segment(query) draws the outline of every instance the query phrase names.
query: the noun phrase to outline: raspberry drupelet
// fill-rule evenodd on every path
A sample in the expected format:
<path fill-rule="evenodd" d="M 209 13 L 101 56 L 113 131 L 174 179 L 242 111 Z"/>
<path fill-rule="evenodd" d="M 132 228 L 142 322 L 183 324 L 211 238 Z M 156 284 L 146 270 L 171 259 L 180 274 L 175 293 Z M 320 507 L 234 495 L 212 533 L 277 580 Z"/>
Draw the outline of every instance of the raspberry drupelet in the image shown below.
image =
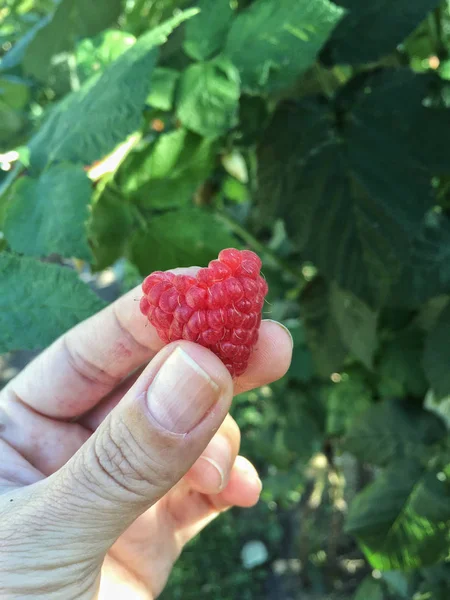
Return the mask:
<path fill-rule="evenodd" d="M 142 287 L 144 294 L 140 303 L 141 311 L 156 329 L 162 341 L 167 343 L 182 339 L 198 343 L 212 350 L 223 362 L 233 377 L 243 374 L 248 365 L 252 350 L 258 339 L 263 304 L 268 291 L 267 283 L 260 274 L 262 264 L 260 259 L 253 251 L 246 250 L 226 249 L 220 253 L 218 259 L 210 262 L 208 267 L 200 269 L 196 277 L 174 274 L 170 272 L 156 272 L 148 276 L 144 281 Z"/>

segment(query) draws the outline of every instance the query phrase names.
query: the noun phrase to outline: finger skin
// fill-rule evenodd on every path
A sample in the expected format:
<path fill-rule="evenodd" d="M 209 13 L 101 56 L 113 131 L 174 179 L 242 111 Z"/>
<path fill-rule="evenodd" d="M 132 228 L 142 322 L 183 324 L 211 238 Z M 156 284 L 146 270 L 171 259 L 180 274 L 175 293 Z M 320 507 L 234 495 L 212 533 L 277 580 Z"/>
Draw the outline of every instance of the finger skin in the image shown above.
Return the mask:
<path fill-rule="evenodd" d="M 80 417 L 76 418 L 76 422 L 91 431 L 95 431 L 97 428 L 131 388 L 143 372 L 147 365 L 146 363 L 144 366 L 140 367 L 125 379 L 111 392 L 89 411 Z"/>
<path fill-rule="evenodd" d="M 81 323 L 61 337 L 22 371 L 9 385 L 17 396 L 35 410 L 48 416 L 60 419 L 68 419 L 79 416 L 89 410 L 114 388 L 130 373 L 143 364 L 150 361 L 163 345 L 154 328 L 150 326 L 139 309 L 140 290 L 136 288 L 97 314 Z"/>
<path fill-rule="evenodd" d="M 54 420 L 33 410 L 26 404 L 20 401 L 9 389 L 0 395 L 0 438 L 24 458 L 31 465 L 41 473 L 48 476 L 64 465 L 91 435 L 91 431 L 76 423 L 70 423 Z"/>
<path fill-rule="evenodd" d="M 249 508 L 257 504 L 261 493 L 262 485 L 255 468 L 245 457 L 238 456 L 231 472 L 228 484 L 225 489 L 218 494 L 203 494 L 199 492 L 193 493 L 189 485 L 175 489 L 167 498 L 167 508 L 172 520 L 172 529 L 179 542 L 184 545 L 194 537 L 214 518 L 224 511 L 234 506 Z"/>
<path fill-rule="evenodd" d="M 116 388 L 96 406 L 74 423 L 67 423 L 53 420 L 33 408 L 34 401 L 33 372 L 27 369 L 20 375 L 21 387 L 30 389 L 28 398 L 19 398 L 16 393 L 17 385 L 13 384 L 0 393 L 0 436 L 25 457 L 29 460 L 32 465 L 43 473 L 49 475 L 65 464 L 89 437 L 128 391 L 144 369 L 140 366 L 138 370 Z M 234 381 L 234 394 L 267 384 L 283 376 L 290 364 L 292 349 L 290 337 L 279 324 L 267 321 L 262 323 L 259 341 L 251 358 L 247 372 L 242 376 Z M 42 393 L 42 388 L 37 384 L 36 394 Z M 45 388 L 50 382 L 42 382 Z M 48 393 L 52 395 L 49 387 Z M 30 378 L 29 384 L 25 383 Z"/>
<path fill-rule="evenodd" d="M 250 359 L 247 371 L 240 377 L 234 380 L 234 391 L 235 395 L 273 382 L 283 377 L 289 368 L 292 356 L 292 341 L 290 335 L 284 327 L 272 321 L 262 321 L 258 342 Z M 112 392 L 90 411 L 81 417 L 78 422 L 91 430 L 95 429 L 120 400 L 132 385 L 143 368 L 142 366 L 137 372 L 124 381 Z"/>
<path fill-rule="evenodd" d="M 221 511 L 231 506 L 238 506 L 244 508 L 249 508 L 253 506 L 258 502 L 262 489 L 262 483 L 254 466 L 244 457 L 238 456 L 235 463 L 227 486 L 221 493 L 211 497 L 212 504 Z"/>
<path fill-rule="evenodd" d="M 240 431 L 238 426 L 232 417 L 228 414 L 225 420 L 211 442 L 185 476 L 185 479 L 192 489 L 200 492 L 204 494 L 216 494 L 223 490 L 228 484 L 231 472 L 239 451 L 240 443 Z"/>
<path fill-rule="evenodd" d="M 59 419 L 69 419 L 78 417 L 90 410 L 121 383 L 129 374 L 150 361 L 163 346 L 154 328 L 140 312 L 138 301 L 142 293 L 138 286 L 100 312 L 75 327 L 60 338 L 26 367 L 7 387 L 23 402 L 39 413 Z M 271 321 L 262 322 L 259 340 L 254 350 L 247 372 L 236 380 L 236 393 L 259 386 L 282 377 L 288 369 L 291 360 L 292 340 L 283 328 Z M 196 268 L 181 270 L 190 273 L 195 272 Z"/>
<path fill-rule="evenodd" d="M 191 489 L 181 488 L 168 498 L 168 509 L 172 518 L 174 531 L 179 542 L 183 546 L 200 532 L 208 523 L 222 512 L 234 506 L 245 508 L 251 508 L 257 504 L 262 490 L 262 485 L 255 468 L 245 457 L 238 456 L 231 472 L 226 488 L 218 494 L 203 494 L 199 492 L 193 495 Z"/>
<path fill-rule="evenodd" d="M 188 471 L 204 450 L 225 419 L 232 400 L 232 383 L 230 375 L 219 359 L 206 349 L 196 344 L 184 341 L 168 345 L 149 365 L 122 401 L 108 416 L 92 436 L 62 469 L 47 479 L 46 496 L 52 497 L 53 505 L 51 516 L 53 528 L 64 530 L 68 519 L 77 520 L 77 529 L 69 532 L 77 538 L 87 534 L 95 524 L 96 538 L 92 542 L 91 552 L 105 552 L 116 538 L 141 514 L 167 493 Z M 173 389 L 170 393 L 174 405 L 181 407 L 183 429 L 168 429 L 160 422 L 170 397 L 165 398 L 166 385 Z M 180 378 L 179 362 L 171 362 L 172 357 L 179 356 L 180 348 L 189 358 L 188 367 L 193 375 L 187 380 Z M 148 397 L 152 403 L 159 402 L 160 412 L 151 412 Z M 199 403 L 204 396 L 208 402 L 198 415 Z M 164 370 L 167 365 L 173 365 L 173 371 Z M 188 425 L 194 418 L 196 424 Z"/>
<path fill-rule="evenodd" d="M 274 382 L 282 378 L 287 372 L 291 364 L 293 347 L 292 336 L 285 327 L 273 321 L 263 321 L 259 333 L 259 338 L 249 362 L 248 368 L 244 374 L 235 381 L 235 394 L 237 394 L 257 388 Z"/>
<path fill-rule="evenodd" d="M 158 363 L 171 348 L 164 348 L 153 328 L 140 313 L 137 300 L 142 292 L 137 288 L 97 315 L 70 331 L 43 353 L 0 394 L 0 435 L 22 461 L 19 453 L 34 466 L 20 486 L 39 482 L 29 488 L 37 512 L 28 514 L 29 526 L 40 522 L 36 537 L 45 536 L 47 521 L 53 536 L 59 531 L 69 545 L 80 548 L 80 538 L 92 540 L 91 556 L 102 555 L 118 535 L 144 511 L 161 517 L 166 510 L 165 524 L 173 534 L 173 545 L 177 551 L 213 518 L 231 506 L 253 506 L 258 500 L 261 487 L 256 471 L 244 458 L 238 456 L 240 431 L 229 415 L 225 416 L 231 401 L 231 386 L 226 400 L 204 420 L 197 431 L 183 436 L 181 456 L 175 448 L 180 439 L 158 431 L 149 436 L 142 408 L 143 395 L 152 381 L 148 364 L 153 358 Z M 112 412 L 122 400 L 125 406 L 131 401 L 135 410 L 131 432 L 140 439 L 138 446 L 144 447 L 151 439 L 151 449 L 157 448 L 158 463 L 162 456 L 164 469 L 151 473 L 151 494 L 143 481 L 132 481 L 133 500 L 115 514 L 116 499 L 109 486 L 106 495 L 89 495 L 91 479 L 87 488 L 82 488 L 77 459 L 93 432 L 113 417 Z M 248 371 L 233 382 L 236 394 L 271 382 L 283 376 L 290 363 L 292 347 L 288 334 L 275 322 L 263 322 L 258 343 L 251 358 Z M 224 454 L 222 468 L 224 475 L 220 485 L 195 459 L 199 452 L 207 453 L 211 436 L 216 430 L 230 446 L 230 455 Z M 193 352 L 202 354 L 206 363 L 217 359 L 207 350 L 195 345 Z M 98 527 L 99 513 L 109 526 L 109 531 Z M 86 559 L 86 547 L 83 540 L 81 560 Z M 95 470 L 95 461 L 87 470 L 92 474 Z M 162 480 L 155 486 L 154 473 Z M 40 472 L 50 476 L 47 480 L 41 479 Z M 224 372 L 222 363 L 213 368 Z M 61 558 L 55 550 L 56 566 Z M 69 462 L 70 468 L 58 470 Z M 181 477 L 181 481 L 173 487 L 174 481 Z"/>
<path fill-rule="evenodd" d="M 137 286 L 104 309 L 67 332 L 34 360 L 7 386 L 19 398 L 39 413 L 60 419 L 67 419 L 78 417 L 89 410 L 99 402 L 131 373 L 144 364 L 148 363 L 164 345 L 156 331 L 139 309 L 139 301 L 142 296 L 141 286 Z M 187 269 L 174 269 L 173 273 L 195 275 L 200 267 L 192 267 Z"/>
<path fill-rule="evenodd" d="M 133 565 L 133 571 L 142 580 L 151 582 L 155 596 L 163 589 L 174 563 L 179 556 L 184 546 L 222 512 L 234 506 L 247 507 L 254 506 L 258 501 L 261 489 L 261 484 L 255 469 L 245 458 L 238 456 L 233 467 L 227 487 L 220 494 L 207 494 L 194 490 L 185 478 L 166 495 L 158 504 L 147 511 L 136 520 L 121 537 L 112 549 L 113 556 L 127 555 Z M 156 546 L 149 539 L 149 534 L 157 529 L 159 536 L 159 542 Z M 158 566 L 156 573 L 153 567 L 156 562 Z"/>
<path fill-rule="evenodd" d="M 38 357 L 0 392 L 0 436 L 42 473 L 49 475 L 65 464 L 76 451 L 108 415 L 134 383 L 145 366 L 163 346 L 154 329 L 140 312 L 137 301 L 142 291 L 137 288 L 99 313 L 68 332 Z M 234 381 L 234 390 L 236 394 L 270 383 L 282 377 L 289 367 L 292 353 L 292 339 L 283 327 L 273 321 L 262 321 L 259 340 L 250 359 L 249 366 L 245 374 Z M 179 269 L 173 272 L 195 274 L 198 267 Z M 66 425 L 63 420 L 77 421 Z"/>

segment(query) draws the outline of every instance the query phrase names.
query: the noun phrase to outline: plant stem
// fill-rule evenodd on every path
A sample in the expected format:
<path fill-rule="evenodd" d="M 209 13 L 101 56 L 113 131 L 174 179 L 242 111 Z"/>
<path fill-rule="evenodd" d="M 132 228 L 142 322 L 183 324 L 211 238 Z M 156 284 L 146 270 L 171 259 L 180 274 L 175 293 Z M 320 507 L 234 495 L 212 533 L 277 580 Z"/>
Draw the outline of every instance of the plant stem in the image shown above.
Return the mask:
<path fill-rule="evenodd" d="M 136 17 L 139 18 L 142 11 L 144 7 L 147 2 L 147 0 L 136 0 L 135 4 L 131 10 L 128 15 L 129 19 L 131 17 L 132 19 Z"/>
<path fill-rule="evenodd" d="M 8 174 L 0 185 L 0 197 L 7 192 L 7 191 L 13 184 L 23 168 L 22 162 L 21 164 L 20 161 L 17 161 L 12 169 Z"/>
<path fill-rule="evenodd" d="M 251 248 L 257 252 L 258 254 L 265 255 L 284 272 L 288 274 L 303 285 L 305 281 L 304 277 L 301 271 L 296 269 L 290 265 L 269 248 L 265 246 L 260 242 L 247 230 L 240 224 L 231 217 L 225 213 L 217 213 L 218 218 L 223 222 Z"/>
<path fill-rule="evenodd" d="M 75 57 L 73 54 L 69 53 L 67 56 L 67 63 L 69 71 L 69 77 L 71 89 L 73 91 L 77 91 L 80 89 L 81 85 L 78 75 L 77 70 L 77 65 Z"/>
<path fill-rule="evenodd" d="M 134 204 L 129 204 L 132 209 L 139 225 L 142 230 L 146 230 L 147 228 L 148 221 L 138 206 Z"/>
<path fill-rule="evenodd" d="M 428 15 L 428 21 L 430 33 L 432 39 L 434 44 L 434 48 L 437 56 L 441 59 L 445 54 L 445 46 L 442 39 L 442 29 L 441 16 L 440 9 L 438 8 Z"/>
<path fill-rule="evenodd" d="M 347 82 L 352 76 L 351 74 L 347 74 L 341 66 L 336 66 L 333 68 L 333 72 L 335 76 L 339 83 L 339 84 L 343 85 L 347 83 Z"/>
<path fill-rule="evenodd" d="M 335 90 L 332 88 L 324 75 L 324 70 L 322 66 L 316 61 L 314 68 L 317 74 L 317 78 L 319 82 L 323 92 L 328 99 L 330 99 L 334 96 Z"/>
<path fill-rule="evenodd" d="M 128 27 L 133 30 L 134 34 L 138 28 L 138 24 L 141 18 L 141 14 L 148 0 L 136 0 L 135 4 L 131 10 L 126 16 L 126 22 Z"/>

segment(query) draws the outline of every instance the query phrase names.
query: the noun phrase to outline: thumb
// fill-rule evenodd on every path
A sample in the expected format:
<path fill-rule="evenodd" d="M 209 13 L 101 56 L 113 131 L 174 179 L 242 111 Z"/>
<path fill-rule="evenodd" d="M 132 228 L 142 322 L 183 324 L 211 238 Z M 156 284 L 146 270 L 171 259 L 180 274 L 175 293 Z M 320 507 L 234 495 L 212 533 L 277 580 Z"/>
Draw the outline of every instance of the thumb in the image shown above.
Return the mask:
<path fill-rule="evenodd" d="M 51 516 L 60 522 L 67 543 L 70 535 L 76 541 L 90 539 L 95 553 L 106 551 L 137 517 L 168 492 L 189 469 L 201 454 L 226 416 L 231 403 L 233 386 L 230 375 L 220 360 L 205 348 L 188 342 L 181 342 L 168 346 L 157 355 L 126 395 L 84 445 L 63 468 L 48 479 L 47 497 L 52 506 Z"/>

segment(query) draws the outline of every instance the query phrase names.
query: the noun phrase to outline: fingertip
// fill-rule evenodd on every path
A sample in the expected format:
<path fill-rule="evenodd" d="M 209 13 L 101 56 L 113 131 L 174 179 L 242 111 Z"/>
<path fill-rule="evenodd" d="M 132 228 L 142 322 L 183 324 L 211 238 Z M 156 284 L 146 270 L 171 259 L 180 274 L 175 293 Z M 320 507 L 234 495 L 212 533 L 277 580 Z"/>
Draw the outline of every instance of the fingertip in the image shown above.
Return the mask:
<path fill-rule="evenodd" d="M 235 478 L 245 485 L 246 492 L 254 497 L 256 504 L 262 491 L 263 485 L 258 473 L 253 464 L 245 457 L 238 455 L 233 468 Z"/>
<path fill-rule="evenodd" d="M 164 347 L 164 343 L 160 338 L 154 326 L 150 324 L 146 316 L 141 312 L 140 305 L 140 301 L 143 296 L 142 287 L 139 285 L 116 300 L 114 304 L 108 306 L 105 310 L 108 314 L 108 317 L 116 321 L 121 331 L 128 332 L 127 337 L 131 336 L 134 342 L 143 348 L 148 349 L 148 353 L 154 354 Z"/>
<path fill-rule="evenodd" d="M 291 364 L 293 348 L 293 339 L 289 330 L 279 322 L 270 320 L 266 320 L 262 322 L 258 347 L 261 362 L 270 368 L 271 381 L 275 381 L 282 378 L 287 372 Z"/>
<path fill-rule="evenodd" d="M 185 477 L 191 487 L 197 491 L 206 494 L 217 494 L 225 488 L 228 482 L 233 465 L 234 459 L 233 451 L 229 439 L 224 435 L 220 434 L 216 434 L 204 451 L 188 472 Z"/>
<path fill-rule="evenodd" d="M 254 506 L 258 503 L 262 489 L 262 483 L 254 466 L 243 456 L 238 456 L 232 469 L 227 487 L 215 499 L 215 504 L 222 506 L 237 506 L 243 508 L 249 508 Z"/>
<path fill-rule="evenodd" d="M 280 379 L 286 374 L 290 366 L 292 358 L 293 344 L 292 335 L 286 327 L 277 321 L 265 320 L 261 325 L 258 342 L 252 355 L 247 371 L 235 382 L 236 394 L 271 383 Z"/>
<path fill-rule="evenodd" d="M 263 326 L 267 326 L 268 323 L 270 328 L 273 325 L 275 325 L 279 335 L 280 333 L 280 329 L 282 330 L 281 331 L 289 341 L 291 352 L 294 346 L 294 341 L 291 333 L 289 329 L 283 324 L 281 322 L 270 319 L 265 319 L 267 320 L 262 321 Z"/>
<path fill-rule="evenodd" d="M 191 487 L 197 491 L 206 494 L 218 494 L 226 487 L 237 456 L 239 451 L 240 441 L 240 430 L 237 424 L 228 413 L 225 419 L 218 431 L 203 452 L 201 456 L 193 465 L 185 477 Z"/>

